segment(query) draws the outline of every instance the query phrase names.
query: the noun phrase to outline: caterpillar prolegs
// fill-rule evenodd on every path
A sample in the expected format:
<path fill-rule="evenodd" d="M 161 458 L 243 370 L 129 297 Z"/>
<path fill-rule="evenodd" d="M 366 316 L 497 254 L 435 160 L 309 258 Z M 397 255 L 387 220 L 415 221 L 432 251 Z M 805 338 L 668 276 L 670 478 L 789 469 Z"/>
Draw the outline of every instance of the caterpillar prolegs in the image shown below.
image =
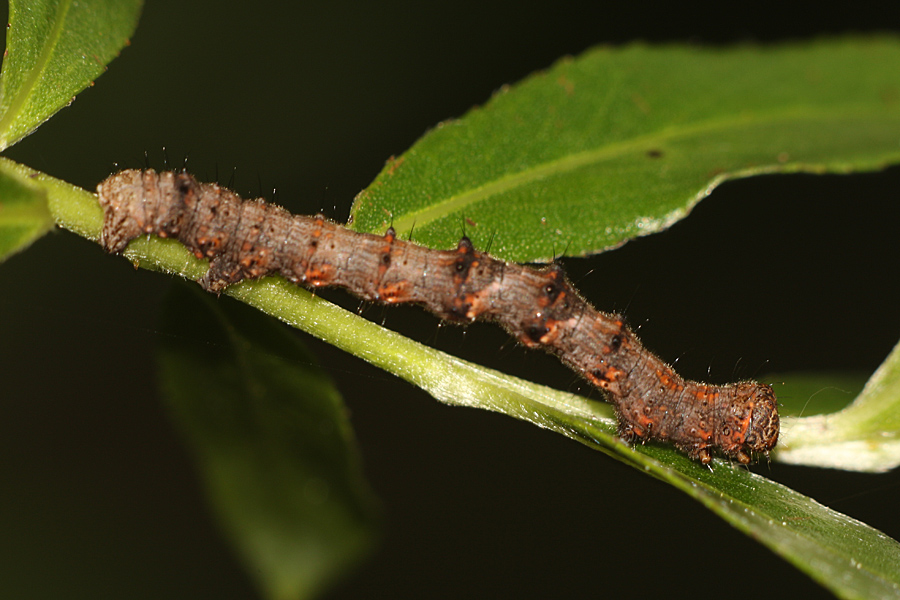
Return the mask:
<path fill-rule="evenodd" d="M 621 316 L 598 311 L 579 294 L 556 263 L 542 269 L 503 261 L 476 250 L 465 236 L 453 250 L 433 250 L 398 238 L 392 227 L 382 236 L 354 232 L 324 218 L 296 215 L 260 199 L 247 200 L 215 184 L 200 183 L 185 172 L 157 172 L 149 169 L 120 171 L 97 186 L 104 219 L 100 243 L 108 252 L 121 253 L 132 239 L 148 234 L 178 239 L 199 258 L 209 259 L 209 271 L 198 281 L 204 289 L 215 293 L 236 282 L 276 274 L 306 287 L 341 286 L 364 300 L 388 304 L 415 303 L 450 322 L 466 323 L 478 320 L 496 322 L 527 347 L 546 349 L 605 393 L 617 412 L 619 436 L 630 442 L 656 440 L 670 443 L 706 465 L 715 451 L 746 465 L 755 453 L 766 454 L 776 445 L 780 429 L 777 402 L 771 386 L 750 381 L 729 385 L 713 385 L 685 380 L 662 360 L 644 348 Z"/>

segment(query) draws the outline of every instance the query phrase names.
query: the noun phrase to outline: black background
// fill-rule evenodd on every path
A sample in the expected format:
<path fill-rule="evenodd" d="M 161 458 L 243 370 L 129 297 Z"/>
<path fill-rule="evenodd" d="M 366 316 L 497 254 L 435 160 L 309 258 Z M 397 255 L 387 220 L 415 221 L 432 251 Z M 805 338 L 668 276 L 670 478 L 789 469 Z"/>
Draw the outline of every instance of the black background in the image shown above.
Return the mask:
<path fill-rule="evenodd" d="M 346 219 L 353 196 L 370 182 L 390 155 L 399 155 L 430 127 L 487 100 L 494 89 L 596 44 L 648 40 L 720 44 L 801 39 L 832 33 L 898 30 L 895 15 L 866 12 L 865 5 L 770 10 L 762 5 L 615 3 L 501 3 L 199 2 L 149 1 L 133 42 L 98 83 L 6 155 L 89 190 L 119 165 L 141 167 L 145 150 L 160 168 L 164 145 L 175 163 L 188 154 L 192 170 L 206 180 L 237 168 L 235 189 L 245 194 L 278 187 L 278 202 L 299 213 L 322 209 L 338 220 Z M 1 267 L 0 284 L 0 595 L 13 598 L 252 598 L 257 593 L 210 521 L 190 458 L 157 397 L 153 363 L 158 305 L 172 279 L 140 270 L 67 232 L 55 232 Z M 679 492 L 565 438 L 503 416 L 440 405 L 423 392 L 303 335 L 337 382 L 348 403 L 370 481 L 383 503 L 384 536 L 376 554 L 332 591 L 328 597 L 486 597 L 727 595 L 736 598 L 828 595 L 810 579 Z M 690 377 L 720 380 L 798 370 L 875 369 L 899 338 L 896 229 L 900 168 L 853 176 L 779 176 L 727 183 L 674 228 L 600 257 L 566 262 L 587 297 L 602 309 L 625 311 L 648 345 Z M 548 356 L 524 352 L 493 327 L 439 328 L 437 320 L 414 309 L 375 309 L 365 313 L 393 328 L 463 357 L 554 386 L 587 393 L 585 386 Z M 771 464 L 755 469 L 897 538 L 900 474 L 865 475 Z"/>

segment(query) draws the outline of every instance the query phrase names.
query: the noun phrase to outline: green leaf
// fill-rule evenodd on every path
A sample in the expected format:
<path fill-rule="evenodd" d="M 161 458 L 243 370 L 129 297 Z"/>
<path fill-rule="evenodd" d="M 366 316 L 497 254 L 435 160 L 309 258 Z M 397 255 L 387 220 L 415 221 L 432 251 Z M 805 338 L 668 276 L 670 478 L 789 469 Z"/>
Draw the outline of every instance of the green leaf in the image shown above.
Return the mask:
<path fill-rule="evenodd" d="M 871 373 L 855 372 L 829 372 L 825 373 L 791 373 L 783 377 L 778 375 L 768 375 L 765 380 L 774 383 L 779 401 L 779 411 L 782 416 L 805 417 L 835 412 L 847 407 L 862 390 Z"/>
<path fill-rule="evenodd" d="M 57 224 L 93 241 L 99 240 L 103 219 L 101 210 L 97 202 L 96 195 L 77 187 L 0 156 L 0 176 L 27 185 L 45 195 L 50 214 Z"/>
<path fill-rule="evenodd" d="M 23 249 L 52 228 L 54 223 L 47 206 L 46 192 L 41 188 L 30 184 L 28 180 L 19 174 L 0 170 L 0 263 L 12 254 Z"/>
<path fill-rule="evenodd" d="M 719 458 L 711 471 L 670 447 L 659 445 L 629 447 L 615 436 L 616 428 L 610 407 L 582 397 L 547 388 L 449 356 L 384 329 L 277 278 L 239 284 L 225 292 L 371 362 L 424 389 L 442 402 L 497 411 L 555 431 L 610 455 L 671 484 L 698 500 L 731 524 L 759 540 L 838 595 L 847 598 L 887 597 L 900 592 L 900 544 L 877 530 L 823 506 L 809 498 Z"/>
<path fill-rule="evenodd" d="M 769 47 L 695 48 L 685 46 L 597 48 L 500 91 L 484 106 L 438 126 L 397 159 L 392 159 L 371 185 L 357 197 L 353 210 L 353 228 L 381 234 L 391 223 L 401 236 L 413 229 L 414 240 L 431 247 L 452 247 L 463 231 L 478 245 L 505 259 L 520 262 L 545 261 L 560 254 L 585 255 L 616 246 L 629 239 L 664 229 L 687 214 L 693 205 L 726 179 L 773 172 L 840 172 L 875 169 L 900 159 L 900 42 L 894 37 L 850 38 Z"/>
<path fill-rule="evenodd" d="M 162 386 L 173 412 L 192 445 L 212 503 L 226 532 L 270 599 L 308 598 L 326 586 L 366 553 L 373 533 L 372 499 L 363 479 L 352 435 L 339 394 L 306 349 L 283 327 L 255 311 L 228 300 L 220 302 L 195 288 L 180 284 L 165 304 L 162 327 L 174 335 L 164 336 L 160 354 Z"/>
<path fill-rule="evenodd" d="M 823 506 L 814 500 L 777 483 L 733 465 L 717 464 L 712 473 L 682 456 L 668 456 L 674 451 L 666 450 L 665 456 L 661 451 L 658 462 L 641 456 L 635 466 L 643 465 L 644 470 L 684 491 L 737 528 L 769 547 L 838 596 L 844 598 L 895 598 L 900 591 L 900 544 L 872 527 Z"/>
<path fill-rule="evenodd" d="M 11 0 L 9 14 L 10 21 L 0 82 L 0 152 L 28 135 L 57 111 L 71 103 L 75 95 L 93 82 L 128 41 L 136 27 L 142 3 L 138 0 Z"/>
<path fill-rule="evenodd" d="M 789 463 L 871 472 L 884 472 L 900 466 L 900 343 L 868 381 L 857 398 L 843 410 L 804 418 L 784 418 L 783 433 L 777 452 L 777 460 Z"/>

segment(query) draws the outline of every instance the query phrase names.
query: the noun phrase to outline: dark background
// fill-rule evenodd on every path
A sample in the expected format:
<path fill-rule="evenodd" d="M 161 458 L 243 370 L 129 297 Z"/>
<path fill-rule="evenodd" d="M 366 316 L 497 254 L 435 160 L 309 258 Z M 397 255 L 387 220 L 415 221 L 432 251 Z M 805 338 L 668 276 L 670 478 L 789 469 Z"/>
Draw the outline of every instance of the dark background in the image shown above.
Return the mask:
<path fill-rule="evenodd" d="M 494 89 L 596 44 L 648 40 L 719 44 L 802 39 L 824 34 L 898 29 L 894 16 L 846 7 L 770 11 L 757 3 L 738 9 L 719 4 L 551 3 L 273 2 L 149 2 L 135 37 L 103 78 L 6 156 L 90 190 L 119 165 L 141 167 L 144 151 L 161 168 L 164 147 L 175 164 L 186 154 L 196 175 L 227 180 L 233 167 L 242 194 L 278 187 L 278 202 L 297 212 L 324 211 L 345 220 L 353 196 L 370 182 L 390 155 L 399 155 L 430 127 L 487 100 Z M 0 267 L 0 588 L 10 598 L 252 598 L 256 592 L 208 516 L 191 460 L 157 396 L 153 364 L 158 306 L 172 279 L 135 269 L 69 232 L 55 232 Z M 328 597 L 486 597 L 727 595 L 736 598 L 827 595 L 804 575 L 676 490 L 556 434 L 498 415 L 440 405 L 421 391 L 303 335 L 345 395 L 364 458 L 366 475 L 383 503 L 385 534 L 374 557 L 346 579 Z M 900 168 L 853 176 L 779 176 L 727 183 L 674 228 L 594 259 L 566 261 L 586 296 L 602 309 L 625 310 L 647 344 L 690 377 L 722 380 L 801 370 L 874 370 L 899 338 L 896 229 Z M 368 316 L 451 353 L 558 387 L 588 393 L 585 386 L 548 356 L 524 352 L 493 327 L 439 328 L 437 320 L 414 309 L 370 309 Z M 755 469 L 897 538 L 900 474 L 866 475 L 766 464 Z"/>

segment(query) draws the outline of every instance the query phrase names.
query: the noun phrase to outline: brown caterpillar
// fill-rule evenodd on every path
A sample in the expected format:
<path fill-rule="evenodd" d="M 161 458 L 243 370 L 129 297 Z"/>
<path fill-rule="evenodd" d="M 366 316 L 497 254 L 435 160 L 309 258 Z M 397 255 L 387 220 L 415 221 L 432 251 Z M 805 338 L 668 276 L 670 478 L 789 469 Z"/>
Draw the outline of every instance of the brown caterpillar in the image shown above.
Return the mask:
<path fill-rule="evenodd" d="M 198 281 L 205 290 L 219 292 L 232 283 L 276 274 L 307 287 L 341 286 L 362 299 L 383 303 L 417 303 L 444 320 L 465 324 L 479 319 L 498 323 L 527 347 L 546 349 L 607 394 L 617 413 L 619 435 L 628 442 L 656 440 L 668 442 L 704 464 L 711 462 L 713 449 L 746 465 L 754 453 L 767 454 L 776 444 L 780 430 L 776 398 L 770 385 L 748 381 L 730 385 L 712 385 L 684 380 L 670 366 L 644 348 L 620 315 L 601 313 L 580 296 L 556 263 L 542 269 L 503 261 L 475 250 L 469 238 L 463 237 L 455 250 L 434 250 L 398 239 L 392 227 L 383 236 L 353 232 L 320 216 L 298 216 L 260 199 L 246 200 L 215 184 L 202 184 L 186 173 L 126 170 L 111 176 L 97 187 L 104 220 L 100 243 L 108 252 L 121 253 L 131 240 L 146 234 L 177 238 L 199 258 L 209 258 L 209 271 Z"/>

